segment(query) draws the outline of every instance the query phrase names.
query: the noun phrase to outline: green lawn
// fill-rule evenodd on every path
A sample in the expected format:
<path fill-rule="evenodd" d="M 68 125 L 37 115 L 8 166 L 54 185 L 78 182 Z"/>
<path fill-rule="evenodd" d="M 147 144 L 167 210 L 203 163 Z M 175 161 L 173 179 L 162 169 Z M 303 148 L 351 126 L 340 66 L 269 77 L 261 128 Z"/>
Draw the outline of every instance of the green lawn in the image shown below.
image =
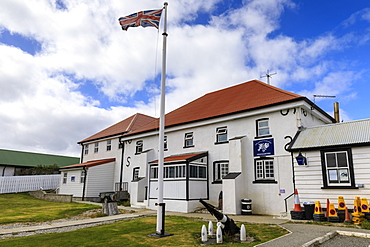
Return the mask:
<path fill-rule="evenodd" d="M 64 218 L 74 216 L 91 209 L 100 208 L 102 207 L 98 206 L 86 204 L 74 203 L 63 203 L 49 202 L 36 199 L 32 197 L 27 193 L 19 193 L 15 194 L 0 194 L 0 224 L 14 223 L 19 222 L 41 222 Z"/>
<path fill-rule="evenodd" d="M 197 246 L 201 245 L 200 238 L 201 225 L 209 223 L 198 219 L 174 216 L 168 216 L 166 219 L 166 225 L 165 232 L 175 235 L 163 238 L 156 238 L 148 235 L 155 233 L 156 225 L 156 217 L 147 217 L 122 221 L 111 224 L 77 230 L 72 232 L 54 233 L 18 238 L 0 240 L 0 246 L 4 247 L 11 246 L 35 246 L 40 247 L 59 246 L 63 247 L 84 246 Z M 278 237 L 287 233 L 285 230 L 277 226 L 272 226 L 261 224 L 245 224 L 247 233 L 255 237 L 256 241 L 248 244 L 232 243 L 226 244 L 226 246 L 253 246 L 269 240 Z"/>
<path fill-rule="evenodd" d="M 145 217 L 129 220 L 125 220 L 110 224 L 87 228 L 69 232 L 42 234 L 26 237 L 19 237 L 11 239 L 0 240 L 0 246 L 35 246 L 39 247 L 46 246 L 64 246 L 68 247 L 79 246 L 185 246 L 198 246 L 201 244 L 200 239 L 200 232 L 203 224 L 208 225 L 208 222 L 192 218 L 172 216 L 167 216 L 166 221 L 165 232 L 170 233 L 175 235 L 169 237 L 161 238 L 150 237 L 149 235 L 155 233 L 156 225 L 156 217 Z M 36 199 L 30 196 L 26 193 L 18 193 L 16 194 L 4 194 L 0 195 L 0 224 L 23 222 L 38 222 L 47 221 L 74 216 L 88 210 L 102 207 L 87 204 L 73 203 L 60 203 L 48 202 Z M 254 237 L 255 241 L 249 244 L 231 243 L 225 245 L 227 246 L 253 246 L 281 236 L 287 233 L 285 230 L 275 225 L 253 224 L 244 223 L 247 231 L 247 235 Z M 240 226 L 242 223 L 236 223 Z"/>

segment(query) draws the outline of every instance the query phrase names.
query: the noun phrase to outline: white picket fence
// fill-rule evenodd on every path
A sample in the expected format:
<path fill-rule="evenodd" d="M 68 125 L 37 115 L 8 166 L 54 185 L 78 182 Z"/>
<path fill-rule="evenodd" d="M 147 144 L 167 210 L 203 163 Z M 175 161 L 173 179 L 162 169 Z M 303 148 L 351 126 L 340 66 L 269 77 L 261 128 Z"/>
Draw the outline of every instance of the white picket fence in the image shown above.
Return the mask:
<path fill-rule="evenodd" d="M 61 175 L 37 175 L 33 176 L 8 176 L 0 177 L 0 194 L 9 193 L 14 193 L 32 191 L 39 190 L 41 186 L 45 190 L 53 189 L 57 189 L 60 183 Z"/>

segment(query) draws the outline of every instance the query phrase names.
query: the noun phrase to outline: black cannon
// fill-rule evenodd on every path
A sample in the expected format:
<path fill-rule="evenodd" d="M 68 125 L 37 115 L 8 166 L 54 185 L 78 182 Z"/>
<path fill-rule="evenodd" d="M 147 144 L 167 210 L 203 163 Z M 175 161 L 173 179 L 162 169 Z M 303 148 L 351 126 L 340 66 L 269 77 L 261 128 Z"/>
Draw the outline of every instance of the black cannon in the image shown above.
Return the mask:
<path fill-rule="evenodd" d="M 212 215 L 216 217 L 216 219 L 224 225 L 224 227 L 222 230 L 224 234 L 229 235 L 235 235 L 235 234 L 240 232 L 240 228 L 235 224 L 234 220 L 230 218 L 226 215 L 220 212 L 212 205 L 200 199 L 199 201 L 200 201 L 210 213 Z"/>

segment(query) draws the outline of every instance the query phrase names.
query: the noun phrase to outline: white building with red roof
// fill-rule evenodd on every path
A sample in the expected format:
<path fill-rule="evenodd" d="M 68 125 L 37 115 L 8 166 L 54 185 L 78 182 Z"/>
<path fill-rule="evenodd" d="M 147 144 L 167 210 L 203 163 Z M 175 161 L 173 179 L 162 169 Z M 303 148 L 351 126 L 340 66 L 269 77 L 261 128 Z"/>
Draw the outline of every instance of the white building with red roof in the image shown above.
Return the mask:
<path fill-rule="evenodd" d="M 203 199 L 216 206 L 220 206 L 225 214 L 241 214 L 241 200 L 247 198 L 252 200 L 254 214 L 279 214 L 285 211 L 286 201 L 292 208 L 294 199 L 290 196 L 293 192 L 293 165 L 292 156 L 286 149 L 299 128 L 334 123 L 334 119 L 307 98 L 275 87 L 256 80 L 254 80 L 207 94 L 165 115 L 164 202 L 168 211 L 191 212 L 200 207 L 199 199 Z M 111 190 L 127 189 L 131 196 L 130 201 L 132 206 L 156 209 L 158 169 L 158 131 L 159 119 L 140 114 L 136 114 L 79 142 L 82 146 L 81 164 L 63 169 L 62 179 L 66 176 L 66 183 L 61 183 L 61 192 L 73 193 L 74 197 L 81 197 L 92 200 L 99 196 L 98 189 L 93 194 L 87 194 L 88 188 L 97 183 L 100 178 L 91 171 L 93 167 L 86 167 L 84 186 L 71 190 L 73 183 L 68 175 L 72 172 L 83 172 L 83 163 L 107 159 L 115 159 L 112 163 L 114 167 L 113 171 L 100 169 L 99 173 Z M 111 173 L 111 179 L 104 175 L 102 173 Z M 101 188 L 101 192 L 105 192 L 107 188 Z M 81 190 L 85 185 L 85 191 Z"/>

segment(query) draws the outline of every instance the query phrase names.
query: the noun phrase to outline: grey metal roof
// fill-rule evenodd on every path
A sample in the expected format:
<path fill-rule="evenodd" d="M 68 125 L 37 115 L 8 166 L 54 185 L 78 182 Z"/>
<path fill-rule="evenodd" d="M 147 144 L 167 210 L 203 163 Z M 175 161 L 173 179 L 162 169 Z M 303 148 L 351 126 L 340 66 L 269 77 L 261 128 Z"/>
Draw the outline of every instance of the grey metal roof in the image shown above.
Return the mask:
<path fill-rule="evenodd" d="M 349 145 L 369 143 L 370 145 L 370 119 L 361 120 L 332 124 L 324 125 L 313 127 L 303 129 L 294 142 L 290 147 L 290 149 L 303 149 L 319 147 L 325 147 L 343 145 Z"/>

